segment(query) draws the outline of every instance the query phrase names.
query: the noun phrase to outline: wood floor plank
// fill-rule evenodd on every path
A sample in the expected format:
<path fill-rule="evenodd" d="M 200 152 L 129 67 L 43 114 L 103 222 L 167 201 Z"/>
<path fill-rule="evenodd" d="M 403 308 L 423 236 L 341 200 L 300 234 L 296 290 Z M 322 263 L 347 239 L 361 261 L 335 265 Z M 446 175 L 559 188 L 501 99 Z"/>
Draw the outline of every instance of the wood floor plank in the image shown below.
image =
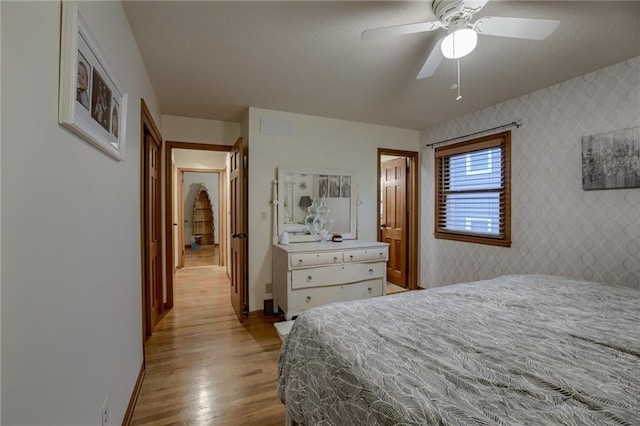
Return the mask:
<path fill-rule="evenodd" d="M 184 263 L 197 266 L 178 270 L 174 282 L 174 308 L 164 316 L 145 345 L 146 355 L 146 374 L 132 418 L 132 425 L 257 425 L 264 426 L 284 424 L 284 407 L 276 396 L 277 359 L 281 344 L 272 323 L 281 320 L 276 317 L 248 319 L 243 323 L 238 322 L 230 303 L 230 285 L 224 267 L 203 266 L 203 262 L 214 257 L 200 252 L 194 262 L 189 263 L 187 256 Z"/>

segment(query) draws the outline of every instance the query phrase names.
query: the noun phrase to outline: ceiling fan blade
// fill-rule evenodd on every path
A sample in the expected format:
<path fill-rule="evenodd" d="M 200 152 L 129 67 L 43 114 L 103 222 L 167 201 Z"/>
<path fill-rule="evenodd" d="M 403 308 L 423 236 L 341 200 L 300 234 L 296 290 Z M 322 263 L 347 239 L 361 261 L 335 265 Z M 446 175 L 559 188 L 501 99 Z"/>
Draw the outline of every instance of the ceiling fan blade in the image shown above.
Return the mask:
<path fill-rule="evenodd" d="M 553 33 L 561 21 L 550 19 L 518 18 L 508 17 L 494 17 L 488 16 L 480 18 L 476 21 L 473 27 L 479 34 L 535 40 L 543 40 Z"/>
<path fill-rule="evenodd" d="M 443 25 L 438 21 L 429 21 L 420 23 L 408 24 L 365 30 L 360 37 L 363 39 L 371 39 L 415 33 L 432 31 L 441 27 Z"/>
<path fill-rule="evenodd" d="M 433 48 L 426 60 L 422 68 L 418 74 L 416 78 L 421 79 L 427 78 L 433 75 L 442 61 L 444 57 L 441 50 L 441 45 L 444 38 L 440 38 L 436 44 Z"/>
<path fill-rule="evenodd" d="M 489 0 L 462 0 L 459 7 L 462 12 L 466 13 L 475 14 L 480 10 L 487 4 Z"/>

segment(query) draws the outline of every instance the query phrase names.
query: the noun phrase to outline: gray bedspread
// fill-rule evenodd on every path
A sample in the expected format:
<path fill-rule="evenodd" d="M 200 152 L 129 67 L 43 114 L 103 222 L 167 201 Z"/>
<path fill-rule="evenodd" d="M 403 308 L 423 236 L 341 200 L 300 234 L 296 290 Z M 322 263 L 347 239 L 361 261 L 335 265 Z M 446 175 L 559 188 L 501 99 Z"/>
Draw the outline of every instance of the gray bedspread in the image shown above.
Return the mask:
<path fill-rule="evenodd" d="M 293 421 L 308 425 L 640 425 L 640 290 L 541 275 L 512 275 L 489 280 L 325 306 L 307 311 L 298 317 L 280 352 L 277 385 L 278 394 Z"/>

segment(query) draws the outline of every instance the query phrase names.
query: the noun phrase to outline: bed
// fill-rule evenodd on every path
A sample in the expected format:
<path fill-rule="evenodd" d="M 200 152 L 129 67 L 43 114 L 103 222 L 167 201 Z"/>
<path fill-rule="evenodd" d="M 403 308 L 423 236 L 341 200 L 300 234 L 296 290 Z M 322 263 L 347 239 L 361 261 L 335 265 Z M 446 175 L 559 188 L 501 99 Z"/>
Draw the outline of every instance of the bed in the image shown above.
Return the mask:
<path fill-rule="evenodd" d="M 291 420 L 304 425 L 523 425 L 561 424 L 582 425 L 640 425 L 640 290 L 543 275 L 510 275 L 494 279 L 324 306 L 306 311 L 297 318 L 281 350 L 278 363 L 277 392 Z"/>

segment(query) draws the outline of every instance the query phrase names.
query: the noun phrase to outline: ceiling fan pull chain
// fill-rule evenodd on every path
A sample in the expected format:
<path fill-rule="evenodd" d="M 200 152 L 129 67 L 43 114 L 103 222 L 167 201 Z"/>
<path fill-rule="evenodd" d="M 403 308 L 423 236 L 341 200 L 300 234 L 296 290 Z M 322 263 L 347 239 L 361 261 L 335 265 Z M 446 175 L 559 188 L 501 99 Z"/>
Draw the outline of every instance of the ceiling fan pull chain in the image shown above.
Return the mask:
<path fill-rule="evenodd" d="M 457 89 L 457 94 L 456 101 L 462 99 L 462 97 L 460 91 L 460 58 L 457 58 L 456 61 L 455 69 L 456 75 L 456 81 L 451 87 L 451 89 Z M 454 58 L 455 56 L 455 35 L 454 33 L 453 42 L 453 48 Z"/>
<path fill-rule="evenodd" d="M 456 83 L 458 93 L 457 94 L 456 100 L 458 100 L 462 99 L 460 85 L 460 59 L 457 59 L 457 85 Z"/>
<path fill-rule="evenodd" d="M 453 84 L 451 86 L 451 90 L 453 90 L 457 89 L 458 86 L 456 82 L 456 70 L 455 63 L 454 61 L 453 76 L 454 81 Z"/>
<path fill-rule="evenodd" d="M 451 86 L 451 90 L 454 90 L 458 88 L 458 84 L 457 82 L 459 79 L 459 75 L 457 75 L 456 72 L 459 74 L 459 67 L 457 72 L 456 69 L 456 62 L 453 62 L 453 76 L 454 82 Z M 454 37 L 453 50 L 455 53 L 455 39 Z M 459 66 L 459 60 L 459 58 L 457 61 Z"/>

